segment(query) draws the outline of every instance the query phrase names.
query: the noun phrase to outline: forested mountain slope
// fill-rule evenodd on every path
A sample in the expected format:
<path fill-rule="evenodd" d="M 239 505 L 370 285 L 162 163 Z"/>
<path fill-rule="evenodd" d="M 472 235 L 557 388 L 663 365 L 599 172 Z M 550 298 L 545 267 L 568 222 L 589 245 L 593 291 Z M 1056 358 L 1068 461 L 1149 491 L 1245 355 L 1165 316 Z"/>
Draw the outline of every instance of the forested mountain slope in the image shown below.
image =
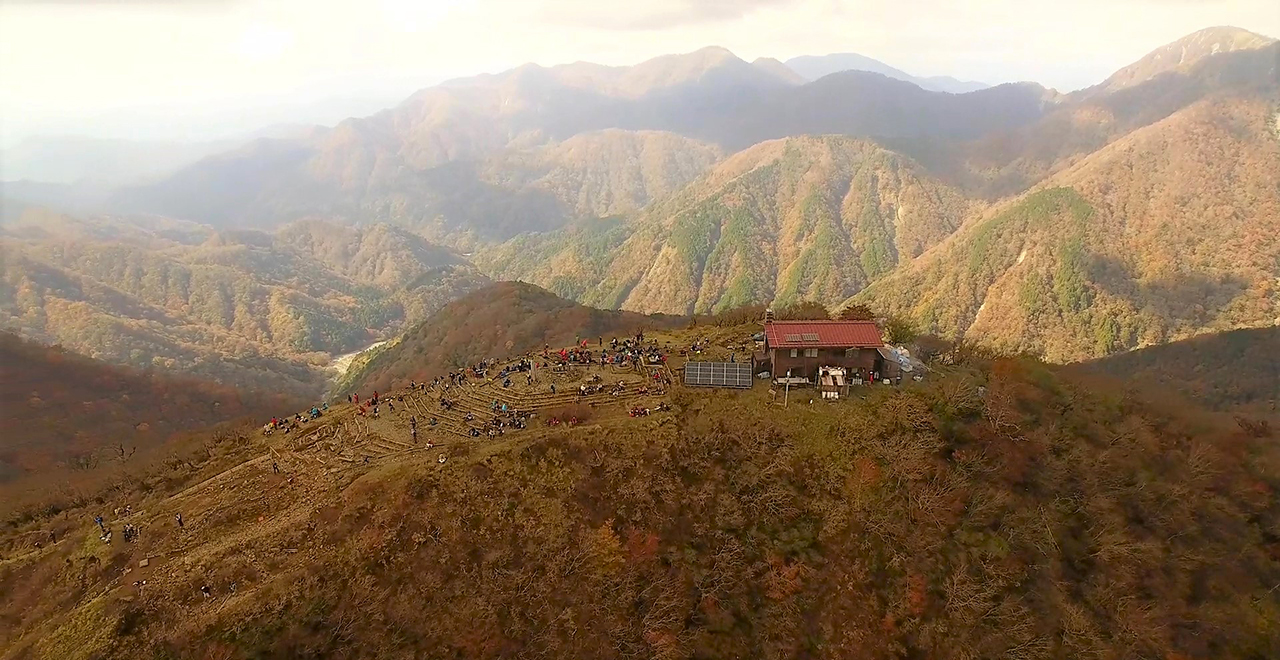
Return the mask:
<path fill-rule="evenodd" d="M 1124 381 L 1132 387 L 1149 392 L 1167 390 L 1177 392 L 1203 407 L 1222 410 L 1241 410 L 1275 414 L 1280 403 L 1280 327 L 1263 327 L 1208 334 L 1163 345 L 1149 347 L 1072 365 L 1072 370 L 1089 374 L 1101 374 Z"/>
<path fill-rule="evenodd" d="M 321 368 L 331 355 L 359 348 L 433 312 L 451 299 L 489 281 L 460 257 L 401 230 L 382 225 L 357 230 L 316 222 L 296 224 L 275 235 L 258 232 L 211 232 L 205 228 L 184 228 L 188 233 L 161 235 L 118 220 L 113 241 L 94 238 L 111 221 L 96 219 L 85 224 L 67 219 L 49 231 L 13 225 L 0 240 L 0 313 L 5 327 L 114 363 L 170 369 L 235 384 L 314 394 L 324 386 Z"/>
<path fill-rule="evenodd" d="M 960 193 L 934 180 L 909 159 L 863 141 L 837 136 L 815 136 L 766 142 L 732 156 L 670 198 L 648 208 L 629 224 L 596 223 L 546 235 L 522 237 L 477 257 L 486 271 L 501 279 L 521 278 L 593 305 L 638 311 L 682 314 L 720 310 L 760 301 L 784 304 L 804 299 L 834 304 L 925 251 L 955 230 L 972 206 Z"/>
<path fill-rule="evenodd" d="M 993 208 L 929 254 L 868 288 L 853 299 L 877 309 L 917 319 L 922 329 L 974 339 L 1009 350 L 1034 352 L 1054 361 L 1071 361 L 1178 339 L 1209 331 L 1273 324 L 1280 316 L 1276 290 L 1280 249 L 1280 147 L 1274 127 L 1275 106 L 1265 97 L 1228 95 L 1205 99 L 1159 122 L 1131 133 L 1048 180 L 1035 192 Z"/>
<path fill-rule="evenodd" d="M 129 461 L 140 451 L 136 460 L 154 459 L 147 451 L 162 444 L 174 434 L 244 417 L 280 414 L 295 407 L 296 402 L 277 394 L 257 393 L 162 373 L 138 371 L 102 363 L 56 347 L 42 346 L 0 331 L 0 438 L 0 483 L 32 479 L 46 484 L 108 463 Z"/>

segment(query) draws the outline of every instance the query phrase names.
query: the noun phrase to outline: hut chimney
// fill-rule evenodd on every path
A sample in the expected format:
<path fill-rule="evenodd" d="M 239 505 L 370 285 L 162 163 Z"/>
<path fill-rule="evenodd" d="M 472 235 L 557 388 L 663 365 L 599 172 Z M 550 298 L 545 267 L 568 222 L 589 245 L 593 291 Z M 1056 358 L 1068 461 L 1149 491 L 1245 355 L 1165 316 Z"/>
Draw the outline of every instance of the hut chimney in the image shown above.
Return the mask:
<path fill-rule="evenodd" d="M 770 323 L 774 321 L 774 310 L 771 308 L 766 308 L 765 313 L 765 324 Z"/>

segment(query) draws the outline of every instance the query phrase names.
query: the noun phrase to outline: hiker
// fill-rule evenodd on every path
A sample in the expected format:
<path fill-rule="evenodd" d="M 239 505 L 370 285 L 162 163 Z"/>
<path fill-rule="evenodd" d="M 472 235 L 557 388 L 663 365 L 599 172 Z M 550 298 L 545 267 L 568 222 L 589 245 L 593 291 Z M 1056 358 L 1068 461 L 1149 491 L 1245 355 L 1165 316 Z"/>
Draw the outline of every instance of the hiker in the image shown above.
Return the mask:
<path fill-rule="evenodd" d="M 103 533 L 107 532 L 104 524 L 104 518 L 100 515 L 94 518 L 95 523 L 97 523 Z"/>
<path fill-rule="evenodd" d="M 273 460 L 272 465 L 273 473 L 278 475 L 280 471 L 279 468 L 277 461 Z"/>
<path fill-rule="evenodd" d="M 207 585 L 203 585 L 200 590 L 203 595 L 205 599 L 211 598 L 211 588 Z"/>
<path fill-rule="evenodd" d="M 556 395 L 556 387 L 554 383 L 552 383 L 550 387 L 550 393 L 554 395 L 555 393 Z"/>
<path fill-rule="evenodd" d="M 184 522 L 183 517 L 181 513 L 175 513 L 176 522 L 179 528 L 184 528 Z"/>

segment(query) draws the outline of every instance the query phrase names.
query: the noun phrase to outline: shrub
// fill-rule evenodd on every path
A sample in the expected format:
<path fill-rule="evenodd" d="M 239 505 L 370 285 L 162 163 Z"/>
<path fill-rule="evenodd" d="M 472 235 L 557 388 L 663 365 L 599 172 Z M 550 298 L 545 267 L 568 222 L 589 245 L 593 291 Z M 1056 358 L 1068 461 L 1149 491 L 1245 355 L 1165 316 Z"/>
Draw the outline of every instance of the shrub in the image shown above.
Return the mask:
<path fill-rule="evenodd" d="M 804 301 L 792 304 L 777 310 L 774 317 L 780 320 L 830 320 L 830 314 L 826 307 L 820 303 L 812 301 Z"/>

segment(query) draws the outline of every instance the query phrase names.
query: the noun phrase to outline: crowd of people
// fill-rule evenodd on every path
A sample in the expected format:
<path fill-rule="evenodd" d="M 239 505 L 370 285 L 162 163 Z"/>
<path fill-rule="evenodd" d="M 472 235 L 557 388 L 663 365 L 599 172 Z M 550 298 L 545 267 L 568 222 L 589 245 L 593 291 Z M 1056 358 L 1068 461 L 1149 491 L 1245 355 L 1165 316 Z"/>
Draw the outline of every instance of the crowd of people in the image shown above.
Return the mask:
<path fill-rule="evenodd" d="M 303 426 L 306 422 L 318 419 L 329 409 L 327 401 L 306 411 L 297 413 L 292 416 L 274 417 L 264 425 L 262 430 L 264 435 L 272 435 L 276 430 L 285 433 L 289 433 L 296 428 Z"/>
<path fill-rule="evenodd" d="M 487 358 L 427 381 L 409 380 L 409 392 L 435 393 L 441 411 L 452 411 L 459 402 L 452 390 L 469 385 L 472 381 L 488 379 L 506 389 L 512 388 L 516 379 L 523 377 L 525 386 L 533 388 L 539 381 L 537 374 L 540 369 L 562 370 L 570 366 L 611 365 L 626 368 L 642 364 L 665 365 L 668 353 L 653 339 L 647 340 L 641 332 L 629 337 L 597 338 L 596 346 L 592 347 L 589 339 L 578 338 L 573 346 L 555 351 L 545 344 L 540 357 L 535 351 L 507 362 L 494 358 Z M 515 410 L 495 399 L 489 420 L 477 425 L 474 413 L 466 413 L 465 420 L 471 437 L 487 436 L 495 437 L 511 429 L 525 428 L 533 412 Z M 578 386 L 578 394 L 585 397 L 607 390 L 616 397 L 633 390 L 641 394 L 663 394 L 672 381 L 666 370 L 657 370 L 651 376 L 653 382 L 629 387 L 623 380 L 607 387 L 599 374 L 594 374 Z M 403 404 L 404 395 L 392 396 L 373 391 L 372 395 L 364 398 L 358 393 L 347 394 L 347 402 L 355 407 L 357 415 L 379 419 L 384 409 L 395 414 L 397 401 Z M 274 417 L 262 427 L 265 436 L 279 431 L 289 433 L 328 412 L 328 403 L 323 403 L 291 416 Z M 413 444 L 418 442 L 417 416 L 411 416 L 409 433 Z M 440 422 L 433 415 L 427 423 L 434 428 Z M 556 382 L 549 382 L 550 394 L 557 394 Z M 548 423 L 574 423 L 578 420 L 557 420 Z"/>
<path fill-rule="evenodd" d="M 525 429 L 529 419 L 535 416 L 535 412 L 518 410 L 505 403 L 494 400 L 490 406 L 490 419 L 479 427 L 470 425 L 476 420 L 475 414 L 469 412 L 464 416 L 470 437 L 477 437 L 486 436 L 492 439 L 500 436 L 510 429 Z"/>

